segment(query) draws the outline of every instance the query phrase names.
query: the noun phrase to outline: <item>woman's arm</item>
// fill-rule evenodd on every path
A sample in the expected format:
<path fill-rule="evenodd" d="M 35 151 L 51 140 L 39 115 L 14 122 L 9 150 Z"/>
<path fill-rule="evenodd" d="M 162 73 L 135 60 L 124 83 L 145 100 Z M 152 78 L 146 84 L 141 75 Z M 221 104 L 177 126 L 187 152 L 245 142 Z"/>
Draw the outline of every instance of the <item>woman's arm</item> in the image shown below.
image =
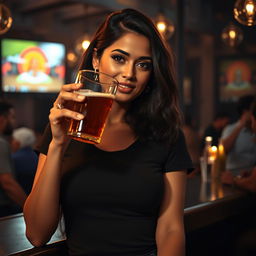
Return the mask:
<path fill-rule="evenodd" d="M 33 188 L 31 192 L 26 201 L 23 209 L 26 226 L 26 235 L 29 241 L 35 246 L 40 246 L 46 244 L 50 239 L 56 229 L 58 224 L 60 211 L 59 200 L 60 174 L 60 167 L 62 152 L 61 148 L 57 148 L 52 142 L 49 147 L 48 156 L 40 154 L 38 166 L 34 183 Z"/>
<path fill-rule="evenodd" d="M 68 85 L 64 85 L 53 107 L 49 116 L 52 134 L 52 140 L 48 149 L 47 155 L 40 154 L 38 166 L 32 190 L 25 203 L 23 211 L 24 211 L 24 217 L 26 225 L 26 235 L 30 242 L 35 246 L 41 246 L 48 242 L 56 229 L 59 221 L 60 213 L 60 208 L 59 195 L 60 191 L 61 169 L 63 155 L 70 141 L 66 134 L 67 128 L 65 118 L 67 117 L 80 120 L 84 117 L 77 113 L 65 108 L 60 109 L 55 106 L 59 104 L 63 104 L 67 101 L 71 100 L 76 101 L 80 101 L 85 98 L 78 98 L 78 94 L 73 93 L 73 90 L 79 89 L 80 85 L 76 84 L 70 84 Z"/>
<path fill-rule="evenodd" d="M 158 252 L 157 253 L 158 256 L 185 256 L 185 244 L 184 223 L 183 219 L 184 213 L 185 188 L 186 180 L 186 171 L 176 171 L 174 172 L 169 172 L 164 175 L 165 192 L 164 195 L 158 220 L 156 232 L 156 240 Z"/>

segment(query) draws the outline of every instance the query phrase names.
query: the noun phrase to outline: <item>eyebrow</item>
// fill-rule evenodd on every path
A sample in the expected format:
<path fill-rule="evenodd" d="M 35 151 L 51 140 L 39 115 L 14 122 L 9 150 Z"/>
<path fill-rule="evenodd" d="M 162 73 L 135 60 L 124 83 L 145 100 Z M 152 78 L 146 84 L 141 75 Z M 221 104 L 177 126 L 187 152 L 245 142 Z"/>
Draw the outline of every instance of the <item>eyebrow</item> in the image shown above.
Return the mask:
<path fill-rule="evenodd" d="M 110 52 L 115 52 L 116 51 L 121 53 L 127 56 L 129 56 L 131 55 L 127 52 L 120 49 L 115 49 Z M 141 60 L 151 60 L 152 62 L 152 58 L 148 56 L 142 56 L 138 59 Z"/>

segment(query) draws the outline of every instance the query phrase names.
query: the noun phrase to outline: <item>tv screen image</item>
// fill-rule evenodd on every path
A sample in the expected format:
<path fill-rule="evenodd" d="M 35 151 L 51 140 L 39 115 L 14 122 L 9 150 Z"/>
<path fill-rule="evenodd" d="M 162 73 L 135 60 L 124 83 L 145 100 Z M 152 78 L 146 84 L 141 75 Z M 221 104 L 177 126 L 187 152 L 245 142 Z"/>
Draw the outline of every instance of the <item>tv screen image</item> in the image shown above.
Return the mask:
<path fill-rule="evenodd" d="M 61 86 L 65 83 L 65 46 L 60 43 L 44 42 L 15 39 L 3 39 L 1 47 L 2 65 L 2 90 L 5 92 L 40 92 L 53 93 L 59 91 Z"/>

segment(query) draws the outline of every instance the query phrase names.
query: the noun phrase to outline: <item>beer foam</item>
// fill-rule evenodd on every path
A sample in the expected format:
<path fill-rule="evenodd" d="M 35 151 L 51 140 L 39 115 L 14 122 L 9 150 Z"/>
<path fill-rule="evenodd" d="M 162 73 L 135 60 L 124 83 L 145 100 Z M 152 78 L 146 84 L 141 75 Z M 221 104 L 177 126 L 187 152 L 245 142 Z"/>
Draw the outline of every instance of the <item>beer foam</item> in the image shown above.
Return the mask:
<path fill-rule="evenodd" d="M 82 89 L 78 91 L 75 91 L 75 93 L 88 97 L 99 97 L 110 98 L 115 99 L 115 95 L 108 93 L 95 92 L 91 90 L 83 89 Z"/>

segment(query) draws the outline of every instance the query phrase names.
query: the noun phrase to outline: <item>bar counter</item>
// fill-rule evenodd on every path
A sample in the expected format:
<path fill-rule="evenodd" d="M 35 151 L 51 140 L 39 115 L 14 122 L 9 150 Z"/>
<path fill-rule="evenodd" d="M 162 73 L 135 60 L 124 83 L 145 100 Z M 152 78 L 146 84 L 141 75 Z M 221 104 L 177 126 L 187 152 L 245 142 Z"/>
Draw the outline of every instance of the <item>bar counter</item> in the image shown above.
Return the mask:
<path fill-rule="evenodd" d="M 247 213 L 255 210 L 256 195 L 247 192 L 231 186 L 222 185 L 220 182 L 202 183 L 199 176 L 188 178 L 185 205 L 185 227 L 187 240 L 189 240 L 201 231 L 213 226 L 226 220 L 229 220 L 237 216 L 242 216 Z M 25 224 L 22 214 L 21 214 L 0 218 L 0 256 L 5 256 L 10 255 L 14 256 L 37 255 L 65 255 L 65 240 L 58 229 L 49 243 L 45 246 L 36 248 L 31 245 L 25 236 Z M 193 255 L 191 247 L 190 250 L 190 255 Z M 190 248 L 194 242 L 189 244 Z M 202 237 L 206 236 L 203 233 Z"/>

